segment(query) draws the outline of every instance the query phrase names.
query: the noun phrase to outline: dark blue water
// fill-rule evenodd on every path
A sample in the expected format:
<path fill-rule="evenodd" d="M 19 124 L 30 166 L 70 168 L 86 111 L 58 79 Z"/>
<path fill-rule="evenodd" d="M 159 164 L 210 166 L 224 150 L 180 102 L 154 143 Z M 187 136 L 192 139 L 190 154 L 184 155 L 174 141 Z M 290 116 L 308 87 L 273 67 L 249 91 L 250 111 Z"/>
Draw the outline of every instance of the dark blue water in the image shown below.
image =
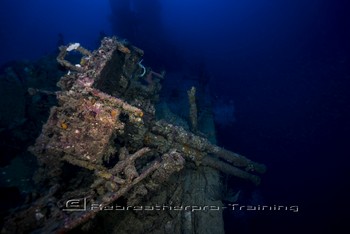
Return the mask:
<path fill-rule="evenodd" d="M 278 212 L 245 214 L 243 218 L 231 213 L 224 218 L 231 223 L 226 225 L 227 233 L 259 233 L 263 232 L 280 233 L 296 232 L 303 233 L 331 233 L 346 225 L 349 210 L 349 172 L 350 94 L 350 9 L 348 1 L 314 0 L 234 0 L 158 0 L 114 0 L 74 0 L 46 1 L 2 0 L 0 10 L 0 63 L 22 59 L 35 59 L 55 51 L 59 42 L 79 42 L 86 47 L 92 49 L 96 47 L 101 36 L 115 34 L 128 40 L 145 51 L 145 63 L 156 70 L 164 69 L 169 72 L 181 72 L 203 66 L 208 77 L 202 81 L 210 86 L 213 104 L 226 102 L 234 105 L 234 122 L 218 124 L 217 134 L 219 145 L 247 156 L 268 166 L 268 171 L 259 187 L 253 189 L 244 202 L 248 202 L 255 194 L 259 194 L 258 201 L 265 204 L 288 205 L 298 205 L 299 213 L 288 213 Z"/>

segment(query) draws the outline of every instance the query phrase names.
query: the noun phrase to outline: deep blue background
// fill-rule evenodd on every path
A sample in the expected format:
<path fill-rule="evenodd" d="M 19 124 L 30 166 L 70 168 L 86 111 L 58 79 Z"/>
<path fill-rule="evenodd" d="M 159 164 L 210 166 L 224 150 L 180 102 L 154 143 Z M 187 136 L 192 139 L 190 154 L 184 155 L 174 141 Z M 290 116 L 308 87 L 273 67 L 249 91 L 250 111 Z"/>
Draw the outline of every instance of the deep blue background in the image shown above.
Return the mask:
<path fill-rule="evenodd" d="M 0 15 L 0 63 L 15 59 L 33 59 L 56 50 L 59 32 L 63 34 L 65 42 L 81 42 L 84 46 L 92 49 L 97 46 L 100 32 L 111 35 L 115 33 L 130 40 L 134 44 L 145 50 L 145 63 L 155 67 L 175 71 L 199 63 L 204 64 L 210 77 L 211 95 L 218 100 L 233 100 L 235 105 L 235 123 L 218 129 L 219 145 L 246 155 L 253 160 L 266 163 L 269 171 L 263 178 L 263 183 L 258 189 L 265 203 L 299 205 L 300 212 L 293 214 L 280 214 L 276 213 L 256 215 L 247 222 L 250 228 L 237 226 L 240 232 L 257 233 L 261 230 L 284 233 L 299 230 L 328 233 L 346 225 L 349 207 L 349 134 L 350 104 L 349 100 L 350 76 L 350 10 L 348 1 L 336 0 L 161 0 L 110 0 L 50 0 L 29 1 L 25 0 L 1 0 Z M 132 17 L 122 20 L 112 10 L 127 5 Z M 235 230 L 231 225 L 228 232 Z"/>

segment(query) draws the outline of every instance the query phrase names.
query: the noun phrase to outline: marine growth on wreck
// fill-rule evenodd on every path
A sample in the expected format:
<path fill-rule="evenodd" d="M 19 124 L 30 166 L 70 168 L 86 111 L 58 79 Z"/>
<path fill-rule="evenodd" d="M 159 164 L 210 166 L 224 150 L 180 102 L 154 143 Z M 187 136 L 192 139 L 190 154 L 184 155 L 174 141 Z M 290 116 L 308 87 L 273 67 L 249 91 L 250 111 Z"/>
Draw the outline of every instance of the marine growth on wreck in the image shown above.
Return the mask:
<path fill-rule="evenodd" d="M 212 194 L 220 192 L 220 173 L 227 174 L 257 185 L 261 182 L 259 175 L 265 173 L 266 167 L 239 154 L 224 149 L 210 142 L 197 124 L 196 88 L 189 89 L 188 94 L 191 132 L 164 119 L 156 117 L 157 107 L 162 80 L 167 78 L 165 72 L 157 72 L 144 65 L 142 50 L 122 40 L 106 37 L 101 42 L 101 46 L 92 53 L 77 43 L 61 47 L 56 61 L 67 70 L 57 84 L 61 90 L 54 93 L 58 101 L 58 105 L 51 108 L 49 117 L 35 143 L 28 150 L 38 158 L 39 166 L 35 176 L 41 188 L 40 194 L 32 201 L 7 217 L 1 233 L 23 233 L 27 232 L 46 233 L 62 233 L 77 229 L 88 231 L 96 229 L 94 223 L 104 220 L 118 233 L 134 232 L 141 229 L 158 233 L 166 232 L 181 233 L 191 233 L 195 218 L 199 223 L 207 221 L 210 214 L 189 212 L 183 205 L 195 205 L 218 206 L 223 205 L 219 198 L 213 198 Z M 166 206 L 161 214 L 147 213 L 144 208 L 155 204 Z M 81 53 L 80 63 L 74 64 L 66 58 L 68 53 Z M 222 226 L 222 211 L 217 211 L 211 221 Z M 43 90 L 30 89 L 32 96 Z M 136 220 L 145 219 L 143 223 Z"/>

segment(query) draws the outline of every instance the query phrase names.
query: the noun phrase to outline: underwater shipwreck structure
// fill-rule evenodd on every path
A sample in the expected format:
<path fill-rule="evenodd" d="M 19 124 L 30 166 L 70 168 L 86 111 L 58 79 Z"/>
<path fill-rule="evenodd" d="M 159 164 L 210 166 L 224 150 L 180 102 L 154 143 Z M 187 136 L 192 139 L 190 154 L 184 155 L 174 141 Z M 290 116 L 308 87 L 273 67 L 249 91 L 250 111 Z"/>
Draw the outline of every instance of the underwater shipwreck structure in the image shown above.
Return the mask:
<path fill-rule="evenodd" d="M 77 229 L 87 232 L 104 229 L 110 233 L 224 233 L 223 226 L 220 173 L 228 174 L 251 182 L 257 186 L 260 182 L 259 174 L 265 173 L 265 166 L 236 153 L 220 148 L 198 133 L 195 87 L 188 92 L 192 128 L 192 132 L 157 118 L 155 105 L 158 100 L 164 73 L 156 73 L 142 64 L 143 51 L 121 40 L 114 38 L 104 38 L 99 48 L 91 53 L 77 43 L 61 47 L 57 61 L 68 70 L 58 83 L 61 91 L 55 93 L 59 105 L 51 108 L 50 115 L 34 145 L 29 149 L 37 158 L 39 165 L 35 178 L 41 189 L 36 197 L 7 217 L 1 233 L 62 233 Z M 80 63 L 75 65 L 65 58 L 72 51 L 81 53 Z M 32 94 L 43 91 L 31 89 Z"/>

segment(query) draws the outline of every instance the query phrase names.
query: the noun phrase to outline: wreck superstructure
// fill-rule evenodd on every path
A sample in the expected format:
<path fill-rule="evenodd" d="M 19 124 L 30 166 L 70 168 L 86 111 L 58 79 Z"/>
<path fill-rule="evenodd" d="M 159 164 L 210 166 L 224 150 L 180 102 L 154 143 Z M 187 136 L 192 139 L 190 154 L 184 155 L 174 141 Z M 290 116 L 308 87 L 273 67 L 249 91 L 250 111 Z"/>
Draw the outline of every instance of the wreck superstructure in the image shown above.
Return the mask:
<path fill-rule="evenodd" d="M 221 206 L 220 198 L 212 199 L 211 194 L 220 192 L 219 171 L 247 180 L 257 185 L 261 182 L 258 174 L 265 173 L 265 166 L 236 153 L 218 147 L 202 136 L 197 135 L 195 96 L 195 90 L 188 93 L 191 104 L 191 119 L 193 133 L 155 117 L 155 104 L 159 99 L 159 93 L 164 73 L 156 73 L 142 64 L 143 51 L 122 40 L 115 38 L 104 38 L 99 48 L 91 53 L 77 43 L 61 47 L 57 61 L 68 70 L 58 83 L 61 91 L 57 92 L 58 106 L 51 108 L 50 115 L 34 145 L 29 149 L 37 158 L 40 166 L 36 174 L 39 183 L 46 187 L 40 196 L 27 207 L 8 217 L 3 232 L 29 232 L 62 233 L 78 228 L 88 229 L 87 224 L 107 212 L 106 208 L 115 207 L 116 204 L 125 204 L 130 207 L 139 207 L 156 201 L 165 204 L 184 204 L 198 206 Z M 194 231 L 194 225 L 204 224 L 210 218 L 218 227 L 211 227 L 211 231 L 223 233 L 222 212 L 197 214 L 187 210 L 176 211 L 167 209 L 160 220 L 154 221 L 154 214 L 147 215 L 142 214 L 147 228 L 154 233 L 170 232 L 177 233 L 200 233 L 200 230 Z M 138 232 L 137 225 L 133 226 L 126 224 L 138 219 L 135 214 L 118 214 L 114 212 L 119 218 L 114 227 L 120 233 L 131 231 Z M 79 64 L 73 64 L 65 58 L 72 50 L 83 54 Z M 73 169 L 74 178 L 66 178 Z M 74 201 L 74 207 L 68 207 Z"/>

